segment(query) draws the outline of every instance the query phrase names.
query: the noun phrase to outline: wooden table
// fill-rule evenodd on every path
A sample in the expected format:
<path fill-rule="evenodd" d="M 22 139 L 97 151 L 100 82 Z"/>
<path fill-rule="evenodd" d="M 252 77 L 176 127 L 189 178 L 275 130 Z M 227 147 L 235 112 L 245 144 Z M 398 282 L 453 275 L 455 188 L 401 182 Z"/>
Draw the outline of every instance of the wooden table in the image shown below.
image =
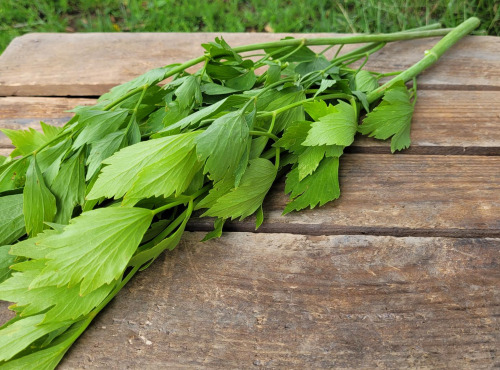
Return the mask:
<path fill-rule="evenodd" d="M 286 199 L 281 181 L 265 201 L 266 220 L 257 234 L 252 220 L 229 224 L 222 239 L 199 243 L 210 222 L 194 219 L 180 246 L 133 280 L 97 319 L 64 359 L 62 368 L 163 368 L 168 367 L 281 368 L 365 367 L 488 368 L 499 366 L 500 332 L 500 37 L 468 37 L 452 48 L 438 63 L 418 78 L 420 90 L 412 128 L 412 147 L 403 153 L 391 156 L 387 143 L 358 138 L 350 152 L 341 158 L 341 198 L 325 207 L 281 216 Z M 38 127 L 38 121 L 62 124 L 72 116 L 65 111 L 77 105 L 94 103 L 98 95 L 148 69 L 198 56 L 201 52 L 200 43 L 213 39 L 217 34 L 156 34 L 29 34 L 14 40 L 0 58 L 0 126 L 12 128 Z M 383 71 L 404 69 L 419 59 L 437 39 L 393 43 L 372 57 L 367 68 Z M 224 38 L 233 45 L 279 39 L 278 34 L 224 34 Z M 5 155 L 12 149 L 4 136 L 0 136 L 0 152 Z M 5 308 L 0 314 L 2 322 L 10 316 Z"/>

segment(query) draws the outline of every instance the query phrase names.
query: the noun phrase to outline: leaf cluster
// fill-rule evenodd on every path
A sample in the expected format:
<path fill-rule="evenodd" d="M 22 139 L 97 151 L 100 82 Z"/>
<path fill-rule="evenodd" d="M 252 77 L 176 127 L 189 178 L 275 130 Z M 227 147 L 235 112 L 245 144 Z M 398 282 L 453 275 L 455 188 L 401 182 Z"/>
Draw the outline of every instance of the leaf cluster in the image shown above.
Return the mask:
<path fill-rule="evenodd" d="M 352 67 L 356 61 L 363 60 L 383 45 L 375 43 L 331 59 L 303 45 L 266 48 L 263 53 L 251 56 L 236 51 L 221 38 L 203 45 L 205 51 L 198 72 L 188 74 L 183 65 L 173 65 L 153 70 L 104 94 L 95 106 L 74 108 L 75 115 L 62 129 L 42 123 L 42 132 L 3 130 L 16 148 L 9 158 L 1 158 L 0 171 L 0 299 L 12 302 L 16 317 L 0 328 L 0 366 L 53 368 L 92 319 L 138 270 L 144 269 L 165 250 L 176 246 L 193 212 L 215 218 L 215 229 L 205 238 L 219 237 L 226 220 L 243 219 L 255 215 L 256 228 L 264 221 L 263 202 L 274 182 L 286 174 L 285 192 L 291 197 L 283 213 L 321 206 L 340 197 L 339 170 L 342 155 L 359 134 L 390 140 L 392 152 L 406 148 L 410 145 L 410 124 L 415 96 L 401 81 L 387 89 L 380 103 L 369 101 L 367 95 L 380 88 L 379 80 L 384 74 Z"/>

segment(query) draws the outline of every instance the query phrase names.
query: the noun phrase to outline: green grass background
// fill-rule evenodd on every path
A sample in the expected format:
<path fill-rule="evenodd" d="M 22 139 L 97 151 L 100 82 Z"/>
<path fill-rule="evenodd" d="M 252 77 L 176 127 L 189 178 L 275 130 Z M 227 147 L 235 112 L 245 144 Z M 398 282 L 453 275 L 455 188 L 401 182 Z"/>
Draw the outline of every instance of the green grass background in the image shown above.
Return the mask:
<path fill-rule="evenodd" d="M 194 32 L 202 31 L 231 32 L 391 32 L 420 26 L 440 21 L 445 27 L 452 27 L 471 16 L 478 16 L 482 22 L 478 34 L 500 35 L 500 0 L 436 0 L 432 1 L 414 0 L 352 0 L 334 1 L 320 0 L 290 1 L 268 0 L 126 0 L 84 0 L 80 1 L 66 0 L 0 0 L 0 53 L 14 37 L 30 32 Z"/>

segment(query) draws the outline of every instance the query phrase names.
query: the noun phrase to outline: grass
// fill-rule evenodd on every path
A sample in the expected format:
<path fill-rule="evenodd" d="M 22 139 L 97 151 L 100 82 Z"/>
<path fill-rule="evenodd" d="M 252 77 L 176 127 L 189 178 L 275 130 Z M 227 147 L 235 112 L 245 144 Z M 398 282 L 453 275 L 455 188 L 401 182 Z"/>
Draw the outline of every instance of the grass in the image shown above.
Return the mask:
<path fill-rule="evenodd" d="M 420 26 L 440 21 L 445 27 L 452 27 L 473 15 L 483 20 L 478 34 L 500 35 L 500 0 L 436 0 L 432 1 L 418 0 L 345 0 L 341 1 L 313 0 L 288 1 L 280 0 L 135 0 L 36 0 L 0 0 L 0 53 L 14 37 L 30 32 L 195 32 L 203 31 L 218 32 L 391 32 Z"/>

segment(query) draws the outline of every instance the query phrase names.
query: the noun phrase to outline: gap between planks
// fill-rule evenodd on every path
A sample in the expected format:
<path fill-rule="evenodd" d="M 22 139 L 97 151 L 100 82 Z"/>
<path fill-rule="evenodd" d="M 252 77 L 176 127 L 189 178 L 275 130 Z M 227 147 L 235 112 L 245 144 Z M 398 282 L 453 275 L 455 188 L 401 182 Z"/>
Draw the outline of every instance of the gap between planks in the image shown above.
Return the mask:
<path fill-rule="evenodd" d="M 229 222 L 223 227 L 223 232 L 242 233 L 269 234 L 282 234 L 305 235 L 310 236 L 347 235 L 351 236 L 362 235 L 400 237 L 420 237 L 427 238 L 437 237 L 456 238 L 460 239 L 467 238 L 500 238 L 500 230 L 468 229 L 439 229 L 388 227 L 340 226 L 303 224 L 266 224 L 265 220 L 258 230 L 255 230 L 255 222 L 250 222 Z M 195 218 L 186 225 L 186 231 L 195 232 L 209 232 L 213 230 L 213 223 L 215 219 L 211 218 Z"/>

